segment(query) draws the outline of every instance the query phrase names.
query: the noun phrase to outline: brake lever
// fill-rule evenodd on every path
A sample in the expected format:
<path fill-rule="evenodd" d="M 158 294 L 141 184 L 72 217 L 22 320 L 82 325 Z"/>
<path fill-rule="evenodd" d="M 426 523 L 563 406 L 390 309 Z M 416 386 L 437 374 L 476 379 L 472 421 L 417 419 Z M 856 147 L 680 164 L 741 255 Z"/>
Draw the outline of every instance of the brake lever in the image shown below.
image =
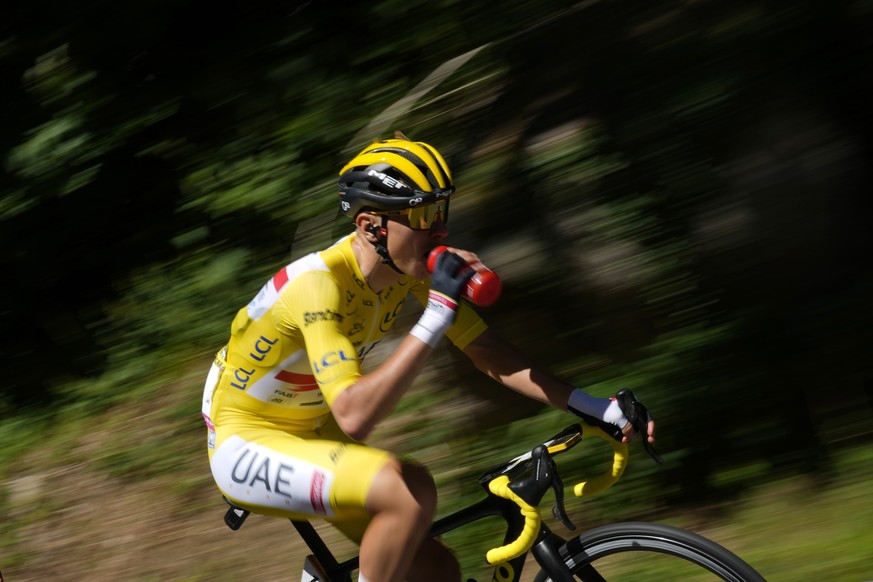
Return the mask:
<path fill-rule="evenodd" d="M 553 476 L 552 481 L 552 485 L 555 495 L 555 503 L 552 509 L 552 513 L 555 518 L 560 520 L 563 525 L 571 531 L 575 531 L 576 527 L 572 522 L 565 511 L 564 500 L 564 489 L 562 480 L 552 459 L 550 459 Z"/>
<path fill-rule="evenodd" d="M 624 388 L 617 392 L 616 399 L 625 417 L 632 425 L 637 433 L 641 435 L 642 443 L 645 450 L 654 461 L 659 464 L 664 462 L 663 458 L 657 453 L 653 446 L 648 440 L 648 423 L 650 416 L 649 412 L 643 404 L 638 401 L 633 393 L 630 389 Z"/>
<path fill-rule="evenodd" d="M 545 446 L 541 445 L 532 450 L 531 455 L 533 461 L 532 474 L 524 480 L 512 482 L 508 486 L 510 490 L 530 505 L 537 507 L 550 486 L 554 489 L 556 502 L 552 510 L 553 515 L 572 531 L 576 528 L 569 518 L 564 507 L 564 497 L 563 484 L 558 472 L 556 464 Z"/>

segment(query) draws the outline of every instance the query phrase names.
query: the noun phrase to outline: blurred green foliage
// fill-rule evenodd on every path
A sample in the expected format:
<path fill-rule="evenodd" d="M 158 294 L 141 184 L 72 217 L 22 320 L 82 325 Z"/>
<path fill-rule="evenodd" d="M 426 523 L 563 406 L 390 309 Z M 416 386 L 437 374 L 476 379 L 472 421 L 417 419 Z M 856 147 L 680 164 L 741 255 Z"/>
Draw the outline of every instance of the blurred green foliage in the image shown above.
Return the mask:
<path fill-rule="evenodd" d="M 829 469 L 834 449 L 870 439 L 873 387 L 870 363 L 870 167 L 873 139 L 870 3 L 670 2 L 410 2 L 206 3 L 201 0 L 120 4 L 96 0 L 78 3 L 40 2 L 18 5 L 2 25 L 0 216 L 4 389 L 0 397 L 0 429 L 9 459 L 36 445 L 46 418 L 76 418 L 160 396 L 193 367 L 203 367 L 224 340 L 231 319 L 274 270 L 294 257 L 327 245 L 348 227 L 335 211 L 334 178 L 346 159 L 370 140 L 400 129 L 446 153 L 459 185 L 451 225 L 454 244 L 474 248 L 505 277 L 504 299 L 485 314 L 491 325 L 553 369 L 602 396 L 631 385 L 656 413 L 668 467 L 637 474 L 659 484 L 657 504 L 705 503 L 733 498 L 773 469 L 789 474 Z M 511 439 L 496 425 L 541 413 L 537 407 L 500 394 L 455 355 L 448 355 L 410 410 L 438 407 L 448 393 L 478 410 L 452 426 L 437 419 L 407 434 L 403 449 L 427 457 L 429 449 L 451 441 L 477 468 L 510 451 L 494 450 L 492 440 L 537 441 L 565 422 L 544 412 L 535 422 L 513 424 Z M 115 443 L 101 460 L 111 474 L 151 475 L 174 466 L 148 448 L 198 437 L 175 425 L 159 438 Z M 177 420 L 196 418 L 197 389 L 169 414 Z M 647 493 L 632 483 L 606 509 L 613 512 Z M 468 483 L 446 465 L 443 486 L 464 488 Z"/>

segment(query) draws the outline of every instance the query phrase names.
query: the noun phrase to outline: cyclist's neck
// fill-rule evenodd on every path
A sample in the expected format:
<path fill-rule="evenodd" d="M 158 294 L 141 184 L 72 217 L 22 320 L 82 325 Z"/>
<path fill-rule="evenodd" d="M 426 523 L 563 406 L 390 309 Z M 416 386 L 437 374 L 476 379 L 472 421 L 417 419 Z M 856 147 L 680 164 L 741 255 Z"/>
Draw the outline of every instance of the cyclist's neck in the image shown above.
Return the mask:
<path fill-rule="evenodd" d="M 378 293 L 390 285 L 396 283 L 407 276 L 399 273 L 384 263 L 381 257 L 370 244 L 365 241 L 360 232 L 353 237 L 351 246 L 360 271 L 371 290 Z"/>

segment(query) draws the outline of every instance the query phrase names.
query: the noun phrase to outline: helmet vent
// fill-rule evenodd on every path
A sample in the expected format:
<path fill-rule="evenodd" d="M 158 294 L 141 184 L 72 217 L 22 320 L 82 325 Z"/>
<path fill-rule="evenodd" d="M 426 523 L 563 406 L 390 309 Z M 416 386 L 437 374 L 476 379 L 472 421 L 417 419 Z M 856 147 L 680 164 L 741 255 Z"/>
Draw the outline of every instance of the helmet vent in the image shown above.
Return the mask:
<path fill-rule="evenodd" d="M 405 149 L 397 148 L 378 148 L 378 149 L 371 150 L 375 152 L 390 152 L 398 155 L 415 165 L 423 174 L 433 189 L 439 189 L 439 183 L 433 173 L 425 162 L 420 157 Z"/>

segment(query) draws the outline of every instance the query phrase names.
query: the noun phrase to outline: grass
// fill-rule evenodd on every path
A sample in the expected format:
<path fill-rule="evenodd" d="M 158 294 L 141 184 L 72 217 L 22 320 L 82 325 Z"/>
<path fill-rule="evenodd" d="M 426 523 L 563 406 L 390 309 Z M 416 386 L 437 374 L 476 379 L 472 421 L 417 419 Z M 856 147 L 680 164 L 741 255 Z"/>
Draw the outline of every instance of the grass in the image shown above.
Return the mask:
<path fill-rule="evenodd" d="M 3 421 L 0 434 L 9 445 L 3 456 L 0 510 L 5 517 L 0 533 L 0 569 L 8 580 L 111 580 L 115 581 L 297 579 L 304 552 L 289 525 L 282 520 L 254 515 L 239 532 L 231 532 L 220 522 L 224 508 L 209 475 L 199 418 L 199 364 L 147 399 L 137 390 L 137 402 L 123 400 L 101 415 L 61 414 L 50 423 L 36 417 Z M 659 520 L 691 529 L 728 547 L 759 569 L 770 582 L 805 580 L 860 582 L 873 579 L 873 453 L 867 445 L 835 451 L 829 478 L 796 477 L 768 480 L 765 466 L 736 467 L 718 477 L 722 482 L 758 483 L 718 510 L 658 506 L 651 485 L 655 465 L 634 458 L 626 478 L 613 490 L 584 502 L 568 493 L 572 479 L 585 474 L 583 465 L 598 462 L 596 450 L 560 462 L 568 489 L 566 508 L 579 526 L 657 515 Z M 467 421 L 463 436 L 442 431 L 437 443 L 432 435 L 415 436 L 421 417 L 412 410 L 391 419 L 384 440 L 432 467 L 445 499 L 441 515 L 459 506 L 459 493 L 472 500 L 482 495 L 474 481 L 480 472 L 561 429 L 568 419 L 553 411 L 474 436 Z M 489 518 L 445 537 L 464 564 L 465 575 L 482 580 L 491 578 L 483 554 L 502 542 L 501 520 Z M 455 418 L 458 409 L 440 410 L 436 402 L 427 407 L 431 433 L 441 426 L 440 417 Z M 662 567 L 668 580 L 677 575 L 675 565 L 650 563 L 638 574 L 648 581 Z M 558 533 L 570 535 L 549 516 L 550 495 L 542 513 Z M 637 580 L 630 564 L 618 563 L 628 580 Z M 536 566 L 527 568 L 524 580 L 532 580 Z M 333 544 L 340 538 L 324 527 Z"/>
<path fill-rule="evenodd" d="M 864 477 L 852 478 L 863 466 L 869 452 L 865 448 L 846 451 L 837 457 L 843 478 L 824 489 L 807 479 L 787 479 L 761 485 L 737 502 L 732 510 L 719 519 L 702 519 L 699 515 L 676 514 L 662 521 L 693 530 L 725 546 L 755 567 L 770 582 L 793 582 L 797 580 L 826 580 L 830 582 L 861 582 L 873 579 L 873 479 L 866 468 Z M 473 535 L 465 537 L 458 533 L 446 537 L 462 558 L 466 574 L 481 580 L 488 579 L 488 568 L 483 565 L 484 552 L 501 542 L 500 524 L 486 520 L 471 528 Z M 613 556 L 606 571 L 619 574 L 622 582 L 662 580 L 712 580 L 711 576 L 695 577 L 678 568 L 675 561 L 655 555 L 646 557 L 645 561 L 631 561 L 625 556 Z M 531 581 L 537 565 L 530 563 L 525 579 Z M 564 529 L 549 518 L 549 523 L 557 532 Z M 568 497 L 568 508 L 575 503 Z M 577 525 L 583 522 L 574 516 Z"/>
<path fill-rule="evenodd" d="M 733 515 L 726 528 L 743 546 L 743 554 L 752 564 L 758 564 L 769 581 L 774 582 L 804 579 L 855 582 L 873 579 L 873 475 L 869 447 L 861 447 L 842 452 L 836 459 L 838 480 L 826 486 L 812 478 L 787 479 L 760 487 L 744 500 L 742 509 Z"/>

